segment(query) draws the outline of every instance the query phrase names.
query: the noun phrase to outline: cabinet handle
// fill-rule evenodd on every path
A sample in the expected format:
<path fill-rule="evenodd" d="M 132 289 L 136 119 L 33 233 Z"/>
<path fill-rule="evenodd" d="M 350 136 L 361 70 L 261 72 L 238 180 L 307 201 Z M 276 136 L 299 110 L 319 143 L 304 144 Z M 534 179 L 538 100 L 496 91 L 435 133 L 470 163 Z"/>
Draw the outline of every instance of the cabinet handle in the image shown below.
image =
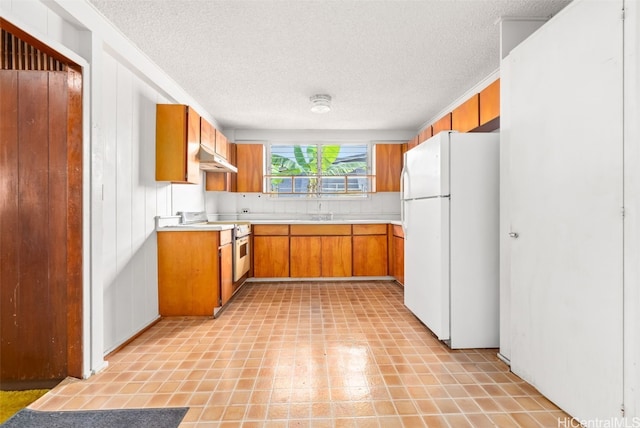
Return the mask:
<path fill-rule="evenodd" d="M 509 236 L 513 238 L 518 238 L 519 236 L 520 235 L 516 232 L 511 232 L 510 231 Z"/>

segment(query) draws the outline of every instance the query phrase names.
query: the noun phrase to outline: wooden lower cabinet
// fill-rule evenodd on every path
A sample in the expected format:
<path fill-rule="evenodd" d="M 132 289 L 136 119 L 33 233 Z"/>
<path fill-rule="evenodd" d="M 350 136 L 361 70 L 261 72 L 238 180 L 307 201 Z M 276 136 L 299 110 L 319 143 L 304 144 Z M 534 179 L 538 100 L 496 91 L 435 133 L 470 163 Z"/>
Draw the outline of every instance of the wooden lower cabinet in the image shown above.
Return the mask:
<path fill-rule="evenodd" d="M 352 247 L 351 236 L 292 236 L 290 257 L 291 267 L 291 277 L 345 277 L 352 276 Z"/>
<path fill-rule="evenodd" d="M 257 278 L 269 278 L 290 277 L 289 258 L 290 251 L 289 236 L 289 225 L 283 224 L 256 224 L 252 226 L 253 276 Z"/>
<path fill-rule="evenodd" d="M 385 276 L 388 274 L 387 269 L 387 258 L 388 248 L 386 235 L 374 235 L 366 236 L 353 236 L 353 276 Z"/>
<path fill-rule="evenodd" d="M 221 238 L 221 245 L 219 249 L 220 265 L 220 278 L 221 284 L 220 288 L 222 305 L 225 305 L 231 298 L 234 292 L 233 283 L 233 245 L 231 241 L 231 230 L 227 231 L 224 231 L 229 233 L 229 240 L 225 243 Z"/>
<path fill-rule="evenodd" d="M 404 235 L 401 226 L 394 225 L 392 228 L 392 234 L 391 239 L 392 247 L 391 251 L 393 255 L 389 265 L 392 270 L 392 274 L 397 281 L 401 284 L 404 284 Z"/>
<path fill-rule="evenodd" d="M 290 252 L 289 247 L 289 236 L 254 236 L 253 241 L 253 257 L 254 261 L 253 268 L 253 275 L 257 278 L 266 278 L 289 277 L 289 256 Z"/>
<path fill-rule="evenodd" d="M 352 276 L 352 243 L 351 236 L 323 236 L 321 239 L 322 245 L 321 268 L 321 273 L 323 277 L 347 277 Z"/>
<path fill-rule="evenodd" d="M 290 257 L 290 271 L 291 277 L 318 277 L 322 276 L 321 260 L 322 256 L 322 242 L 321 237 L 315 236 L 292 236 L 290 239 L 291 248 Z"/>
<path fill-rule="evenodd" d="M 384 276 L 388 275 L 388 245 L 387 224 L 355 224 L 353 227 L 353 276 Z"/>
<path fill-rule="evenodd" d="M 220 231 L 185 231 L 183 232 L 161 232 L 157 234 L 158 246 L 158 276 L 159 312 L 161 316 L 185 316 L 198 315 L 213 316 L 214 309 L 220 305 L 220 260 L 219 256 L 220 238 Z"/>

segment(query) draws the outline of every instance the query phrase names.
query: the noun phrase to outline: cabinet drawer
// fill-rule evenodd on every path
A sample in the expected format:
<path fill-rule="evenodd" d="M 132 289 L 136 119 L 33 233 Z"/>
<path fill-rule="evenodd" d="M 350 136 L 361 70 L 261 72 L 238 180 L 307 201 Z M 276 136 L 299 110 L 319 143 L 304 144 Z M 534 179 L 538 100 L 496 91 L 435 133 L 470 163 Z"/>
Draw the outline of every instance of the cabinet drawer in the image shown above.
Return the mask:
<path fill-rule="evenodd" d="M 252 234 L 259 236 L 284 236 L 289 235 L 289 225 L 284 225 L 280 224 L 276 225 L 264 224 L 253 224 L 252 227 Z"/>
<path fill-rule="evenodd" d="M 351 227 L 353 227 L 353 235 L 385 235 L 387 232 L 387 224 L 355 224 Z"/>
<path fill-rule="evenodd" d="M 220 244 L 221 246 L 232 243 L 232 230 L 230 229 L 226 230 L 220 231 Z"/>
<path fill-rule="evenodd" d="M 313 224 L 306 224 L 302 225 L 290 225 L 291 235 L 312 236 L 316 236 L 321 235 L 325 236 L 338 235 L 351 235 L 351 225 L 347 224 L 318 225 Z"/>
<path fill-rule="evenodd" d="M 404 233 L 402 227 L 402 226 L 397 225 L 393 225 L 393 235 L 397 237 L 404 238 Z"/>

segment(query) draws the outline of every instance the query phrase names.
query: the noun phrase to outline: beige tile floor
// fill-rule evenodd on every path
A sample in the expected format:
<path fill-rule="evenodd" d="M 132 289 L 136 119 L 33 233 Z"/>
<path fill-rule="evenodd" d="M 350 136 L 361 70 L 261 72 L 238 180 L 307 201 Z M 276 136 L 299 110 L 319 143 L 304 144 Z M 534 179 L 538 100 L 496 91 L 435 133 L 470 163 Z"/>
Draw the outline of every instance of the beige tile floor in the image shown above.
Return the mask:
<path fill-rule="evenodd" d="M 403 306 L 403 289 L 391 281 L 368 282 L 325 282 L 247 283 L 218 319 L 190 317 L 165 318 L 111 358 L 106 370 L 88 379 L 59 385 L 30 407 L 45 410 L 98 409 L 189 406 L 181 427 L 555 427 L 567 416 L 528 384 L 508 371 L 508 367 L 496 357 L 496 349 L 452 351 L 441 343 Z"/>

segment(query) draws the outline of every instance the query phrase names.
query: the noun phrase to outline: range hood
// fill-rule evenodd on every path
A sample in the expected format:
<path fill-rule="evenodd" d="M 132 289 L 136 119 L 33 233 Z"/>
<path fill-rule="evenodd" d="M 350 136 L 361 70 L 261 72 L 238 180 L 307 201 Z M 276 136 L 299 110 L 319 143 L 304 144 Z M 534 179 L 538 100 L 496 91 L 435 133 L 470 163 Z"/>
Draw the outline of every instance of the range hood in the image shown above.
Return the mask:
<path fill-rule="evenodd" d="M 200 149 L 198 154 L 200 165 L 200 170 L 211 172 L 228 172 L 237 173 L 237 168 L 231 164 L 221 157 L 216 154 L 208 147 L 200 143 Z"/>

